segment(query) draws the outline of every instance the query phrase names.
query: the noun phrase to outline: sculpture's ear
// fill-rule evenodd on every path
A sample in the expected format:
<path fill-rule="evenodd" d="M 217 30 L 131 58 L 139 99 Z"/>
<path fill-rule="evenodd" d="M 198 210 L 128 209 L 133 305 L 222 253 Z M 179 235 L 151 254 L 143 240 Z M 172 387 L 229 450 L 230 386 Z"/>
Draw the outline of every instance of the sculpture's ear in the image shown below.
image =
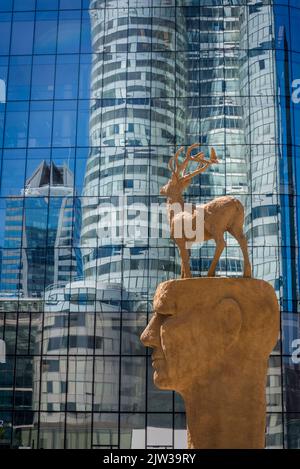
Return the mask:
<path fill-rule="evenodd" d="M 228 298 L 223 298 L 216 306 L 215 319 L 217 323 L 216 326 L 219 338 L 219 344 L 220 350 L 226 351 L 238 338 L 240 333 L 242 322 L 242 318 L 241 309 L 238 303 L 234 299 Z"/>

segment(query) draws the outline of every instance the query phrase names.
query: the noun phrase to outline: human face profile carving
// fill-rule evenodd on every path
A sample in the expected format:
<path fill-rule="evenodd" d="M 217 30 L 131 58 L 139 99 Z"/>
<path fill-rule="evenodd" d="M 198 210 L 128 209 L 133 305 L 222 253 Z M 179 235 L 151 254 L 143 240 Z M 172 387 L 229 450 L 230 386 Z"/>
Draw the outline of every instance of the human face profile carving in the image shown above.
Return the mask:
<path fill-rule="evenodd" d="M 241 314 L 239 304 L 232 299 L 227 298 L 215 304 L 213 299 L 209 308 L 204 304 L 201 312 L 196 310 L 191 314 L 187 315 L 185 311 L 179 311 L 173 314 L 154 313 L 148 325 L 141 336 L 141 340 L 144 345 L 153 349 L 152 360 L 154 384 L 161 389 L 175 390 L 181 392 L 196 384 L 205 384 L 212 374 L 215 373 L 222 360 L 226 351 L 238 338 L 241 325 Z"/>

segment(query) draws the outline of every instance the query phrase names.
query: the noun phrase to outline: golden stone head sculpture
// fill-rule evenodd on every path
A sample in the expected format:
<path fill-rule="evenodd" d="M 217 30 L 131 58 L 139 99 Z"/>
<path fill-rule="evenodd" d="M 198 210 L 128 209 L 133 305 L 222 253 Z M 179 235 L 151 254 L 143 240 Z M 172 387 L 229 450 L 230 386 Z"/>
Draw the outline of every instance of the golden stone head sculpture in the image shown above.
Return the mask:
<path fill-rule="evenodd" d="M 154 383 L 158 388 L 168 390 L 175 390 L 180 393 L 191 388 L 196 381 L 199 385 L 205 385 L 216 372 L 228 350 L 239 340 L 242 320 L 241 310 L 238 303 L 234 299 L 226 298 L 218 302 L 211 301 L 213 309 L 207 308 L 206 305 L 201 305 L 201 310 L 195 309 L 191 311 L 184 309 L 171 313 L 162 311 L 154 314 L 141 338 L 144 345 L 153 348 L 152 361 Z"/>
<path fill-rule="evenodd" d="M 268 359 L 277 341 L 279 329 L 279 316 L 277 299 L 272 287 L 264 281 L 242 278 L 238 279 L 220 278 L 196 278 L 165 282 L 159 285 L 154 298 L 154 313 L 141 338 L 144 345 L 153 349 L 152 360 L 154 384 L 161 389 L 174 390 L 181 394 L 185 402 L 188 422 L 189 448 L 259 448 L 264 446 L 265 415 L 266 411 L 265 390 Z"/>

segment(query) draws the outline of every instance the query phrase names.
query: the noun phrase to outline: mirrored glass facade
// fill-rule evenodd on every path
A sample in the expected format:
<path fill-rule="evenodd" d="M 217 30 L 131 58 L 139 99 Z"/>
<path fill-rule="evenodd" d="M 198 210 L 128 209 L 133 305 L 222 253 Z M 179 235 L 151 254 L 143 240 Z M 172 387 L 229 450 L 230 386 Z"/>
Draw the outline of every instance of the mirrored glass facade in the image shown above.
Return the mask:
<path fill-rule="evenodd" d="M 0 448 L 186 448 L 184 405 L 178 394 L 153 388 L 150 354 L 138 340 L 152 312 L 152 296 L 159 282 L 180 276 L 180 258 L 174 244 L 169 240 L 165 201 L 158 193 L 169 177 L 168 161 L 178 147 L 198 142 L 206 154 L 213 145 L 221 163 L 195 178 L 186 194 L 186 201 L 204 203 L 220 195 L 236 195 L 246 208 L 245 229 L 255 276 L 274 285 L 281 308 L 281 336 L 270 360 L 267 387 L 266 448 L 300 448 L 300 417 L 299 226 L 299 143 L 300 75 L 299 44 L 300 4 L 293 0 L 0 0 L 0 401 Z M 216 275 L 241 276 L 243 269 L 242 255 L 234 239 L 228 236 Z M 214 242 L 192 246 L 191 264 L 194 275 L 205 276 L 214 254 Z"/>

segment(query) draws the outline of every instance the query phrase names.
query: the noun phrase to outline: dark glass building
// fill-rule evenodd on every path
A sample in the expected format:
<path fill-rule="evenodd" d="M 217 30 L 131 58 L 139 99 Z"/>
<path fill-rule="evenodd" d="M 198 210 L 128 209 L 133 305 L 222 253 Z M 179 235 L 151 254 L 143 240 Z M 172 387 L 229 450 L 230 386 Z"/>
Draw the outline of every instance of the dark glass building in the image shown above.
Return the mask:
<path fill-rule="evenodd" d="M 282 274 L 281 282 L 282 288 L 281 300 L 282 316 L 282 352 L 283 384 L 285 393 L 284 408 L 286 412 L 285 417 L 286 443 L 287 447 L 299 448 L 300 442 L 300 403 L 299 334 L 300 330 L 299 311 L 299 226 L 300 217 L 299 194 L 299 183 L 300 179 L 299 166 L 300 81 L 300 65 L 299 26 L 300 16 L 299 3 L 294 0 L 287 2 L 278 2 L 274 5 L 276 34 L 276 75 L 278 90 L 277 102 L 278 106 L 278 130 L 279 156 L 278 165 L 280 169 L 280 194 L 281 226 L 282 236 L 281 240 Z"/>
<path fill-rule="evenodd" d="M 1 269 L 1 292 L 6 293 L 13 293 L 17 296 L 42 296 L 47 286 L 59 282 L 66 285 L 73 277 L 82 276 L 82 263 L 80 253 L 77 247 L 80 237 L 80 230 L 81 214 L 80 199 L 74 197 L 73 175 L 67 166 L 57 167 L 52 161 L 49 165 L 43 160 L 34 173 L 26 182 L 25 188 L 20 197 L 7 197 L 3 251 L 3 269 Z"/>
<path fill-rule="evenodd" d="M 275 288 L 281 308 L 281 337 L 270 359 L 267 389 L 266 448 L 300 447 L 299 320 L 299 200 L 298 124 L 300 100 L 299 34 L 300 4 L 292 0 L 0 0 L 0 421 L 0 447 L 61 448 L 182 448 L 186 446 L 184 405 L 178 395 L 154 389 L 149 354 L 138 339 L 152 312 L 152 296 L 158 282 L 179 276 L 179 255 L 167 234 L 168 223 L 159 190 L 169 177 L 168 162 L 178 147 L 198 142 L 206 154 L 213 145 L 221 163 L 193 180 L 185 199 L 201 204 L 223 193 L 237 196 L 246 206 L 245 228 L 255 277 L 269 281 Z M 240 276 L 242 272 L 241 252 L 230 236 L 218 267 L 217 275 Z M 215 249 L 211 243 L 193 247 L 191 259 L 194 275 L 205 275 Z"/>

